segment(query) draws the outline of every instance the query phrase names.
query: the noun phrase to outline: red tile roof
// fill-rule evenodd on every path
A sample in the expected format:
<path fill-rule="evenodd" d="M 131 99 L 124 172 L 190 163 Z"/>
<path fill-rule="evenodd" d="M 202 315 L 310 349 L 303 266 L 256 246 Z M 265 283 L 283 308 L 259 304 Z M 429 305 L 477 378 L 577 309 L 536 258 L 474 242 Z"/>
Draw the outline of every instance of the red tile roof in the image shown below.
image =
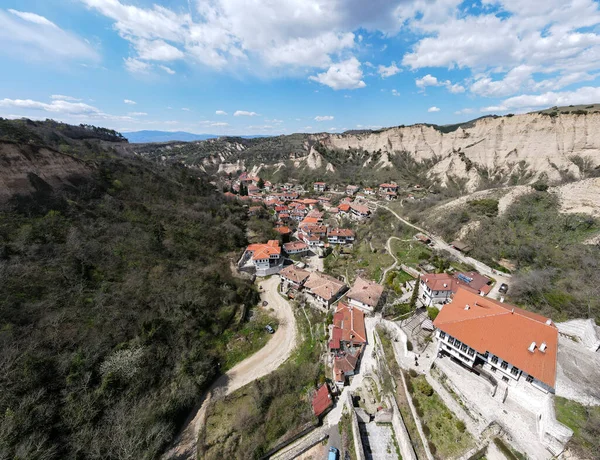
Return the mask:
<path fill-rule="evenodd" d="M 289 251 L 308 249 L 308 245 L 306 243 L 299 241 L 293 241 L 295 242 L 284 243 L 283 248 L 286 252 Z"/>
<path fill-rule="evenodd" d="M 314 294 L 328 301 L 335 297 L 337 294 L 345 288 L 345 284 L 335 278 L 320 272 L 312 272 L 304 286 Z"/>
<path fill-rule="evenodd" d="M 348 229 L 339 228 L 331 229 L 332 228 L 328 229 L 328 236 L 349 237 L 350 237 L 354 238 L 355 234 L 352 230 Z"/>
<path fill-rule="evenodd" d="M 323 414 L 326 410 L 332 406 L 333 404 L 332 398 L 327 384 L 324 384 L 316 391 L 313 397 L 312 404 L 314 414 L 318 417 Z"/>
<path fill-rule="evenodd" d="M 334 339 L 336 329 L 341 331 L 340 333 L 339 340 L 352 343 L 353 344 L 361 344 L 367 342 L 367 338 L 365 325 L 364 314 L 360 309 L 351 307 L 341 301 L 337 306 L 333 321 L 333 325 Z"/>
<path fill-rule="evenodd" d="M 350 205 L 346 203 L 342 204 L 341 203 L 338 207 L 339 211 L 344 212 L 348 212 L 350 209 Z"/>
<path fill-rule="evenodd" d="M 289 227 L 285 226 L 275 227 L 275 231 L 281 234 L 282 235 L 290 234 L 291 233 L 291 229 Z"/>
<path fill-rule="evenodd" d="M 553 388 L 555 384 L 558 341 L 558 330 L 552 321 L 545 317 L 474 293 L 460 286 L 451 303 L 444 306 L 434 322 L 436 327 L 483 354 L 487 351 L 506 361 Z M 533 342 L 537 345 L 533 353 L 528 350 Z M 540 351 L 539 347 L 544 342 L 547 347 L 545 352 Z"/>
<path fill-rule="evenodd" d="M 268 259 L 272 255 L 280 255 L 281 249 L 279 246 L 279 241 L 275 240 L 271 240 L 265 244 L 252 244 L 247 247 L 246 251 L 252 251 L 253 253 L 252 260 Z"/>

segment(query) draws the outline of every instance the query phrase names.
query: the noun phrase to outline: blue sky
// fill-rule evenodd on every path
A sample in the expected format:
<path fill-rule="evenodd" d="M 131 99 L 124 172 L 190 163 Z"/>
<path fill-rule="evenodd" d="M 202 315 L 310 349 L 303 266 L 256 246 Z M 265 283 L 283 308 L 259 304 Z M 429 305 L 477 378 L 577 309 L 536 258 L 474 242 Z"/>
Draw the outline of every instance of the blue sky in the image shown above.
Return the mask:
<path fill-rule="evenodd" d="M 0 117 L 52 118 L 73 123 L 91 123 L 124 131 L 148 129 L 220 134 L 269 134 L 347 130 L 419 123 L 453 123 L 492 113 L 518 113 L 558 105 L 600 102 L 600 8 L 595 0 L 481 0 L 473 1 L 439 0 L 131 0 L 4 0 L 0 2 L 0 53 L 3 64 L 0 85 Z"/>

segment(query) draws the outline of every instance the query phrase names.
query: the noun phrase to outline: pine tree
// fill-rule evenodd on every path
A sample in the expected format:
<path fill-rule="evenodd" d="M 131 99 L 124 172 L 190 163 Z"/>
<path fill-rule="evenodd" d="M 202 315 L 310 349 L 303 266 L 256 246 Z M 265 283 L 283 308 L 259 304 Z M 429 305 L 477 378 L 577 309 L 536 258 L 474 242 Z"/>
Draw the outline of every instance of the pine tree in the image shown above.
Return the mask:
<path fill-rule="evenodd" d="M 416 279 L 415 285 L 410 302 L 411 309 L 412 309 L 416 308 L 416 304 L 418 299 L 419 291 L 420 280 L 420 276 Z"/>
<path fill-rule="evenodd" d="M 258 188 L 262 190 L 264 187 L 265 183 L 263 179 L 261 178 L 259 178 L 259 180 L 257 184 Z"/>

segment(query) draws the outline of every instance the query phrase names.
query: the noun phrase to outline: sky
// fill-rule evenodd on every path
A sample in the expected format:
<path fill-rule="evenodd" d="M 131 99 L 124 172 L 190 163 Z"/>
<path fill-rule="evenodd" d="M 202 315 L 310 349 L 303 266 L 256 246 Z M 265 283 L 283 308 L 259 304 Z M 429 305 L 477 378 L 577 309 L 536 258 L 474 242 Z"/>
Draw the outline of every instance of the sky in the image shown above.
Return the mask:
<path fill-rule="evenodd" d="M 169 0 L 0 0 L 0 116 L 10 118 L 54 119 L 71 123 L 87 123 L 123 131 L 158 130 L 218 134 L 287 134 L 295 132 L 331 132 L 422 123 L 448 124 L 492 114 L 520 113 L 558 105 L 598 103 L 600 99 L 600 4 L 593 0 Z"/>

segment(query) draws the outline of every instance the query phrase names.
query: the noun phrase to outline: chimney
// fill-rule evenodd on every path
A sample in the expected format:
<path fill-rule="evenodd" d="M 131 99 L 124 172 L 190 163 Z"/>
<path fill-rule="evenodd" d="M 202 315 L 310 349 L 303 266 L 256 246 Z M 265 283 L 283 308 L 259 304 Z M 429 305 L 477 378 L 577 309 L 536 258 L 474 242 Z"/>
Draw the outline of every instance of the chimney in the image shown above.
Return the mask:
<path fill-rule="evenodd" d="M 544 353 L 545 353 L 545 352 L 547 348 L 547 344 L 544 342 L 543 341 L 539 348 L 540 351 Z"/>
<path fill-rule="evenodd" d="M 545 324 L 550 326 L 552 323 L 551 319 L 547 319 L 545 323 Z"/>
<path fill-rule="evenodd" d="M 500 301 L 502 303 L 504 303 L 504 298 L 505 297 L 501 296 Z M 514 313 L 514 308 L 513 311 Z"/>
<path fill-rule="evenodd" d="M 528 349 L 529 352 L 533 353 L 536 347 L 536 342 L 534 342 L 536 341 L 532 342 Z"/>
<path fill-rule="evenodd" d="M 446 282 L 445 284 L 444 282 L 443 287 L 446 288 L 447 286 Z"/>
<path fill-rule="evenodd" d="M 471 307 L 467 304 L 466 306 L 465 304 L 464 310 L 469 310 L 470 308 Z"/>

